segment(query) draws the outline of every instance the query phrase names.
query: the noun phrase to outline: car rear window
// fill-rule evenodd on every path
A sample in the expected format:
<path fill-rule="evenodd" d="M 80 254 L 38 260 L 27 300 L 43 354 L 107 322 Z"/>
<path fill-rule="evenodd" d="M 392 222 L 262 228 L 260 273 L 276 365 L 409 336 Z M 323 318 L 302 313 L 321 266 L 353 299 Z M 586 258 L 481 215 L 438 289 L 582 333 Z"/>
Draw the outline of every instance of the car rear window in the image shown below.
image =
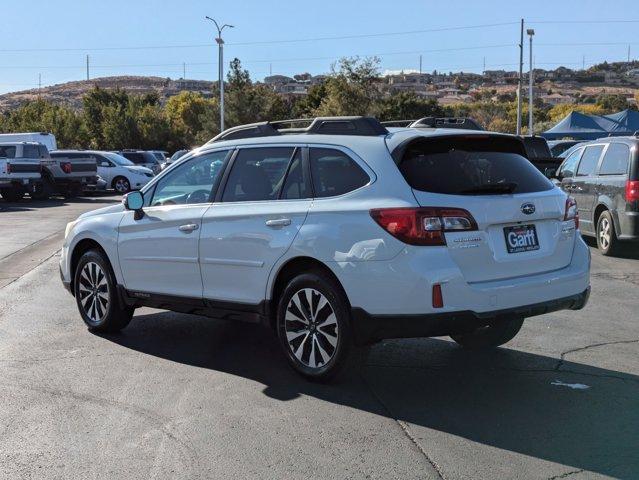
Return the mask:
<path fill-rule="evenodd" d="M 523 139 L 527 155 L 529 159 L 546 158 L 551 157 L 552 155 L 546 140 L 540 137 L 524 137 Z"/>
<path fill-rule="evenodd" d="M 628 173 L 628 167 L 630 154 L 630 150 L 627 145 L 619 143 L 611 143 L 608 147 L 603 159 L 599 174 L 602 175 L 622 175 Z"/>
<path fill-rule="evenodd" d="M 418 141 L 407 149 L 399 164 L 399 169 L 410 186 L 417 190 L 434 193 L 463 195 L 525 193 L 550 190 L 554 185 L 524 157 L 521 142 L 499 138 L 449 138 L 442 139 Z"/>

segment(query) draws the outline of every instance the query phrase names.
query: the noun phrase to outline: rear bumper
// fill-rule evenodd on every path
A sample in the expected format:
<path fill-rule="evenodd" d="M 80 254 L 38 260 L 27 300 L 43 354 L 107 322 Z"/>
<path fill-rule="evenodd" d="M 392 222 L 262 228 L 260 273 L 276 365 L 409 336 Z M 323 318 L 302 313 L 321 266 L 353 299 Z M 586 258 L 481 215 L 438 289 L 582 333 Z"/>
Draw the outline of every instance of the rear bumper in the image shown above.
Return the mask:
<path fill-rule="evenodd" d="M 639 241 L 639 212 L 620 212 L 618 217 L 619 221 L 619 234 L 618 238 L 621 240 Z"/>
<path fill-rule="evenodd" d="M 355 343 L 364 344 L 390 338 L 432 337 L 471 332 L 479 327 L 515 318 L 526 318 L 566 309 L 577 310 L 582 309 L 587 303 L 590 293 L 590 286 L 578 294 L 524 306 L 485 312 L 462 311 L 426 314 L 422 315 L 372 315 L 360 308 L 353 308 L 351 317 Z"/>

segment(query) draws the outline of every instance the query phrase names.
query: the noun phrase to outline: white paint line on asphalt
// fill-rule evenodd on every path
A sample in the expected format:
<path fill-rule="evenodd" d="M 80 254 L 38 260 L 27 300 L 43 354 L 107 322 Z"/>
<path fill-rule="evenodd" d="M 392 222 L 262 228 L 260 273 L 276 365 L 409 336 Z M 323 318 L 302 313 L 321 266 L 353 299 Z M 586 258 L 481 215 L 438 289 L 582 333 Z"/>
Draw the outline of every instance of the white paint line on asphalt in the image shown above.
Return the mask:
<path fill-rule="evenodd" d="M 554 382 L 551 382 L 551 385 L 568 387 L 569 388 L 577 390 L 583 390 L 588 389 L 591 387 L 587 385 L 586 384 L 576 383 L 573 384 L 569 383 L 565 383 L 559 380 L 555 380 Z"/>

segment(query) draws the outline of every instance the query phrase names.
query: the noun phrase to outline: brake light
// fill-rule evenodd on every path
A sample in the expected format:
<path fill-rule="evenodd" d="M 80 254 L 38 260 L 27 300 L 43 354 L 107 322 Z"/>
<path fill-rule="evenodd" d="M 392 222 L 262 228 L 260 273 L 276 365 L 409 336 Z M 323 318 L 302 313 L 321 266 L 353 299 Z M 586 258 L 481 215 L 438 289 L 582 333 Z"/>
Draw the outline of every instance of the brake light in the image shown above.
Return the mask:
<path fill-rule="evenodd" d="M 432 287 L 432 304 L 433 308 L 443 308 L 443 298 L 441 286 L 440 284 L 434 284 Z"/>
<path fill-rule="evenodd" d="M 463 209 L 439 207 L 423 207 L 421 208 L 396 208 L 374 209 L 370 211 L 371 217 L 383 228 L 389 233 L 403 242 L 411 245 L 430 246 L 446 245 L 444 233 L 451 231 L 470 231 L 477 230 L 477 225 L 471 214 Z"/>
<path fill-rule="evenodd" d="M 60 165 L 63 172 L 67 174 L 71 174 L 72 172 L 72 166 L 70 162 L 61 162 Z"/>
<path fill-rule="evenodd" d="M 639 201 L 639 181 L 635 180 L 628 180 L 626 183 L 625 194 L 625 198 L 627 202 Z"/>
<path fill-rule="evenodd" d="M 573 220 L 575 224 L 575 228 L 578 229 L 579 227 L 579 216 L 577 204 L 574 198 L 569 196 L 566 200 L 565 206 L 565 210 L 564 221 Z"/>

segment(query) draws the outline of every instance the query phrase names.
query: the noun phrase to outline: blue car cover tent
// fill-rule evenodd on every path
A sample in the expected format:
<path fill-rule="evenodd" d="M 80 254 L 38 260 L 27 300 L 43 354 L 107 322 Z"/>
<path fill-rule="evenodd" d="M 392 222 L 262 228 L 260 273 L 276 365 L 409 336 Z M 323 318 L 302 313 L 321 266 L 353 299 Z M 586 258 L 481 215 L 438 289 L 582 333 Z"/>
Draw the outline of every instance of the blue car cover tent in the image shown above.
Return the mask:
<path fill-rule="evenodd" d="M 569 114 L 556 125 L 540 135 L 549 140 L 566 138 L 570 138 L 582 140 L 590 140 L 610 136 L 623 136 L 632 135 L 639 130 L 639 112 L 631 110 L 626 110 L 610 115 L 586 115 L 574 111 Z"/>

